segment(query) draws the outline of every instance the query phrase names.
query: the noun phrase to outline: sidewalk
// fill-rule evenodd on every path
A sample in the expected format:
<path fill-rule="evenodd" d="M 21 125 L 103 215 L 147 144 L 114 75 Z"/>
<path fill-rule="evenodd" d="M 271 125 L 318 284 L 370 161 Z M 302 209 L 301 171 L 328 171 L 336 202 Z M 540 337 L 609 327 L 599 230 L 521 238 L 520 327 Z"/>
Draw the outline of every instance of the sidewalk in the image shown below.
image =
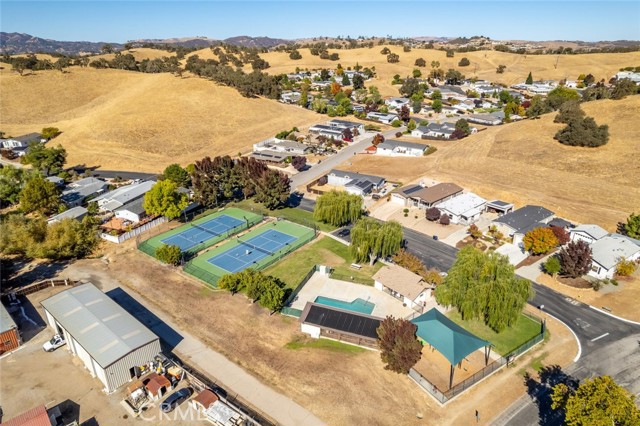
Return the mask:
<path fill-rule="evenodd" d="M 181 335 L 182 339 L 173 350 L 179 357 L 219 383 L 230 392 L 237 394 L 252 405 L 272 418 L 283 426 L 320 426 L 326 424 L 303 407 L 262 383 L 222 355 L 212 350 L 194 336 L 178 327 L 169 316 L 156 306 L 141 298 L 134 291 L 121 287 L 119 287 L 134 299 L 144 304 L 146 308 L 164 322 L 157 327 L 150 326 L 152 330 L 162 338 L 162 332 L 167 326 Z M 101 289 L 106 292 L 114 288 L 107 283 L 102 282 Z"/>

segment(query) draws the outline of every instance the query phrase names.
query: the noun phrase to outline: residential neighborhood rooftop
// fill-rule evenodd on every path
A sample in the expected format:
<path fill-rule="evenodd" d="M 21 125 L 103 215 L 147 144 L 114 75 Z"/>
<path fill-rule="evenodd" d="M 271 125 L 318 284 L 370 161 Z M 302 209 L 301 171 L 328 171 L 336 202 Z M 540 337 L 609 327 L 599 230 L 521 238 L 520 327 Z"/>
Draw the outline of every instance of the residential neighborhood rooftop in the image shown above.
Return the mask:
<path fill-rule="evenodd" d="M 591 244 L 592 254 L 592 260 L 607 269 L 615 267 L 620 260 L 628 258 L 639 252 L 640 252 L 640 245 L 636 244 L 629 238 L 619 234 L 610 234 L 599 239 Z"/>
<path fill-rule="evenodd" d="M 88 210 L 84 207 L 80 206 L 76 206 L 56 215 L 53 216 L 48 219 L 49 223 L 60 221 L 67 218 L 71 218 L 74 219 L 82 217 L 88 213 Z"/>
<path fill-rule="evenodd" d="M 483 209 L 486 203 L 486 200 L 475 194 L 470 192 L 468 193 L 464 193 L 440 203 L 437 207 L 441 209 L 444 209 L 456 215 L 460 215 L 475 209 L 479 212 Z"/>
<path fill-rule="evenodd" d="M 577 226 L 572 230 L 575 232 L 581 232 L 591 236 L 596 240 L 598 240 L 610 233 L 598 225 L 592 224 L 584 224 Z"/>
<path fill-rule="evenodd" d="M 142 196 L 151 189 L 156 182 L 152 180 L 150 180 L 123 186 L 99 196 L 94 199 L 100 206 L 102 210 L 113 211 L 119 207 Z"/>
<path fill-rule="evenodd" d="M 504 215 L 494 220 L 494 222 L 505 224 L 516 231 L 521 231 L 554 215 L 555 213 L 541 206 L 531 205 L 526 205 L 526 206 Z"/>
<path fill-rule="evenodd" d="M 13 328 L 17 328 L 15 321 L 13 319 L 5 307 L 4 304 L 0 303 L 0 334 Z"/>
<path fill-rule="evenodd" d="M 378 338 L 376 330 L 380 325 L 381 319 L 367 315 L 347 311 L 307 302 L 300 319 L 300 323 L 306 323 L 330 329 L 355 335 L 368 337 L 374 339 Z"/>
<path fill-rule="evenodd" d="M 396 140 L 386 140 L 379 144 L 377 148 L 384 149 L 388 149 L 392 150 L 398 147 L 402 148 L 419 149 L 424 150 L 429 146 L 424 144 L 404 141 Z"/>
<path fill-rule="evenodd" d="M 383 266 L 373 277 L 374 280 L 381 283 L 385 286 L 414 301 L 427 287 L 422 277 L 408 270 L 397 265 L 389 265 L 387 266 Z"/>
<path fill-rule="evenodd" d="M 463 191 L 463 188 L 453 183 L 440 183 L 430 187 L 421 189 L 412 193 L 410 196 L 413 198 L 419 198 L 423 201 L 427 203 L 432 204 Z"/>
<path fill-rule="evenodd" d="M 361 181 L 370 181 L 373 185 L 378 186 L 382 184 L 386 180 L 382 177 L 372 175 L 368 175 L 350 171 L 344 171 L 333 169 L 329 172 L 330 176 L 331 174 L 341 178 L 348 178 L 352 180 Z"/>

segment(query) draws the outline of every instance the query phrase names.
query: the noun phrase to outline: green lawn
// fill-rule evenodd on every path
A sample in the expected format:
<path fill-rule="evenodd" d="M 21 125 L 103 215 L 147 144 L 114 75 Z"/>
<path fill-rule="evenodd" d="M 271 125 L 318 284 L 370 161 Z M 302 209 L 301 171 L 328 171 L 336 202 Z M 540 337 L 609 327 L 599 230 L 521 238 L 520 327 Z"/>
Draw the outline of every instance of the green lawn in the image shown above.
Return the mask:
<path fill-rule="evenodd" d="M 303 247 L 277 263 L 264 270 L 264 273 L 280 278 L 285 283 L 287 288 L 295 288 L 302 280 L 314 265 L 324 265 L 333 267 L 337 274 L 349 277 L 353 276 L 354 280 L 366 282 L 373 286 L 372 276 L 382 267 L 382 263 L 378 262 L 372 266 L 365 265 L 359 270 L 355 270 L 349 267 L 353 262 L 348 246 L 328 237 L 322 237 Z"/>
<path fill-rule="evenodd" d="M 282 217 L 287 220 L 298 223 L 305 224 L 305 222 L 308 224 L 315 223 L 319 230 L 327 232 L 331 232 L 338 228 L 331 225 L 320 222 L 316 222 L 313 218 L 313 213 L 300 209 L 287 207 L 275 210 L 269 210 L 263 207 L 262 205 L 251 200 L 243 200 L 243 201 L 232 203 L 228 205 L 252 211 L 252 210 L 264 212 L 270 216 L 278 217 Z"/>
<path fill-rule="evenodd" d="M 454 309 L 447 313 L 447 317 L 463 327 L 468 331 L 485 340 L 489 341 L 494 345 L 493 350 L 502 355 L 507 354 L 540 333 L 540 324 L 525 315 L 521 314 L 516 324 L 500 333 L 496 333 L 487 326 L 481 320 L 469 320 L 463 321 L 458 311 Z"/>
<path fill-rule="evenodd" d="M 353 354 L 357 354 L 366 351 L 366 349 L 356 346 L 328 339 L 319 338 L 321 339 L 299 340 L 294 340 L 284 345 L 288 349 L 297 350 L 305 348 L 309 348 L 322 349 L 334 352 Z"/>

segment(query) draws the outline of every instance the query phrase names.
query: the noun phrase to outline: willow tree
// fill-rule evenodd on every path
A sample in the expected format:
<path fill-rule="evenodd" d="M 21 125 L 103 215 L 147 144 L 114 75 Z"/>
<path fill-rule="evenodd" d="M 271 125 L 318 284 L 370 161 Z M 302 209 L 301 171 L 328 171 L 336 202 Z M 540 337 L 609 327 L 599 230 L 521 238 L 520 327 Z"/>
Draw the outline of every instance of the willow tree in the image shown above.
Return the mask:
<path fill-rule="evenodd" d="M 514 266 L 510 264 L 507 257 L 494 252 L 484 253 L 472 247 L 465 247 L 458 253 L 456 261 L 449 271 L 444 283 L 436 288 L 436 299 L 439 304 L 456 307 L 464 319 L 479 319 L 495 331 L 499 333 L 516 322 L 529 298 L 533 296 L 530 281 L 516 276 Z"/>
<path fill-rule="evenodd" d="M 400 250 L 403 237 L 402 226 L 396 221 L 381 222 L 371 218 L 365 217 L 358 221 L 351 231 L 351 243 L 350 250 L 353 257 L 356 262 L 363 262 L 368 260 L 372 266 L 379 257 L 384 258 L 394 254 Z"/>
<path fill-rule="evenodd" d="M 360 217 L 362 213 L 362 205 L 363 201 L 360 196 L 341 191 L 332 190 L 318 197 L 314 211 L 314 219 L 323 222 L 328 223 L 334 226 L 341 226 L 350 223 L 356 222 Z"/>

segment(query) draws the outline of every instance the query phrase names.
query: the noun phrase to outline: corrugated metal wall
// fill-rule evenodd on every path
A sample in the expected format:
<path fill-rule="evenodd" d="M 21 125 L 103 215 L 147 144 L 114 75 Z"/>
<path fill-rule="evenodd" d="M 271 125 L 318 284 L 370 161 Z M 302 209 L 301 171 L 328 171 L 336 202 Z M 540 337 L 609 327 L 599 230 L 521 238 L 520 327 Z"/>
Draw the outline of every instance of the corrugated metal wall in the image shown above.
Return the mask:
<path fill-rule="evenodd" d="M 161 352 L 159 340 L 155 340 L 131 353 L 126 356 L 105 369 L 105 371 L 107 382 L 107 392 L 111 392 L 131 380 L 131 376 L 130 369 L 135 366 L 140 366 L 152 361 L 157 354 Z"/>
<path fill-rule="evenodd" d="M 14 328 L 4 332 L 0 334 L 0 354 L 16 349 L 20 346 L 20 339 L 18 331 L 16 328 Z"/>

